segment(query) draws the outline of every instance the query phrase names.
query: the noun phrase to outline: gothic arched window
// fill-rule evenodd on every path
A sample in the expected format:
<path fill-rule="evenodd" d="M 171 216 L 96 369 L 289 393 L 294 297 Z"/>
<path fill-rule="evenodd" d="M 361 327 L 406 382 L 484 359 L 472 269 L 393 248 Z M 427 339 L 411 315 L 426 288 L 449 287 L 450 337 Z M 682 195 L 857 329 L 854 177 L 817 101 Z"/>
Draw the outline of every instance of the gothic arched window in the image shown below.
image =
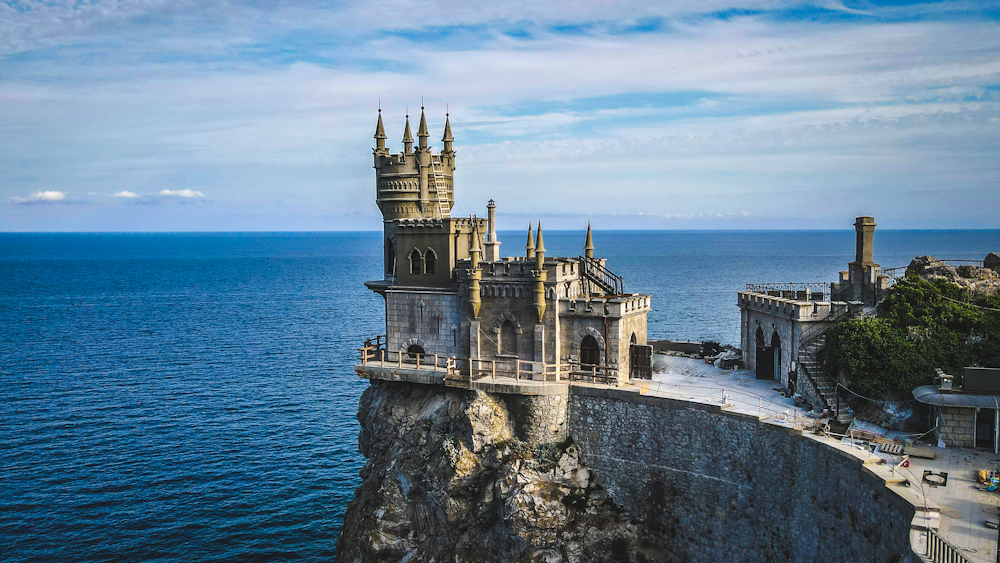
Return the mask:
<path fill-rule="evenodd" d="M 424 273 L 431 274 L 435 273 L 435 269 L 436 253 L 432 249 L 428 249 L 425 254 L 424 263 Z"/>
<path fill-rule="evenodd" d="M 410 269 L 410 274 L 421 274 L 423 270 L 423 259 L 421 254 L 419 250 L 413 249 L 409 255 Z"/>
<path fill-rule="evenodd" d="M 503 355 L 516 355 L 517 351 L 516 330 L 512 322 L 508 319 L 502 323 L 500 333 L 500 353 Z"/>

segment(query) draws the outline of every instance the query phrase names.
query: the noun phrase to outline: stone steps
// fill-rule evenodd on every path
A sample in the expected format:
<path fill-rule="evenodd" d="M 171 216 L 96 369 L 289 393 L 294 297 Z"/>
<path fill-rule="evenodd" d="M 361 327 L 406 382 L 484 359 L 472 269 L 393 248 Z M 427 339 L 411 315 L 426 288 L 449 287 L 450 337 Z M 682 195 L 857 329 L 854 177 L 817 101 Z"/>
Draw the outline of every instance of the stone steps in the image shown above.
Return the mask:
<path fill-rule="evenodd" d="M 825 337 L 821 337 L 800 351 L 798 359 L 799 368 L 803 375 L 809 378 L 828 411 L 833 414 L 838 422 L 849 423 L 854 417 L 849 410 L 845 398 L 841 395 L 837 384 L 825 371 L 816 359 L 816 354 L 825 343 Z"/>

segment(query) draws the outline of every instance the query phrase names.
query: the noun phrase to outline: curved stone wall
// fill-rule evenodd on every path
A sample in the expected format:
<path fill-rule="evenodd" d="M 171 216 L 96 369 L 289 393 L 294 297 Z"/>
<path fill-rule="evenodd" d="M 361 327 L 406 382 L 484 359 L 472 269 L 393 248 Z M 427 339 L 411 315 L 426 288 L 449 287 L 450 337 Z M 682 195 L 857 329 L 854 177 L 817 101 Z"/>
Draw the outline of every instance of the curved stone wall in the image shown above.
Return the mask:
<path fill-rule="evenodd" d="M 589 467 L 613 500 L 648 531 L 649 540 L 664 547 L 678 561 L 704 562 L 741 561 L 794 562 L 895 562 L 916 560 L 910 548 L 910 527 L 915 508 L 886 487 L 885 482 L 866 469 L 861 459 L 787 428 L 709 406 L 624 392 L 573 387 L 569 404 L 572 436 L 581 449 L 581 462 Z"/>

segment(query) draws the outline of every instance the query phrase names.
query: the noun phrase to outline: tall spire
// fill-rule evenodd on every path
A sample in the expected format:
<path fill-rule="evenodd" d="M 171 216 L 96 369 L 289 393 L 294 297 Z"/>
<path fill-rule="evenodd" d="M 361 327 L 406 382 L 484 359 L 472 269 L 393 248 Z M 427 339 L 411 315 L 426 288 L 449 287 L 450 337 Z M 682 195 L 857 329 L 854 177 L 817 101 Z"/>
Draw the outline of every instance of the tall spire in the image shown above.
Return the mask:
<path fill-rule="evenodd" d="M 534 258 L 535 254 L 535 246 L 532 229 L 530 221 L 529 223 L 527 234 L 526 253 L 526 258 L 530 259 Z"/>
<path fill-rule="evenodd" d="M 540 221 L 539 222 L 537 231 L 535 251 L 536 265 L 537 269 L 541 270 L 544 263 L 545 250 L 544 246 L 542 228 Z"/>
<path fill-rule="evenodd" d="M 482 257 L 480 255 L 482 251 L 479 241 L 478 222 L 474 220 L 474 227 L 470 234 L 471 234 L 470 254 L 473 264 L 474 269 Z"/>
<path fill-rule="evenodd" d="M 585 257 L 589 258 L 593 258 L 594 245 L 593 244 L 590 221 L 588 223 L 585 245 L 584 249 L 585 251 Z"/>
<path fill-rule="evenodd" d="M 378 109 L 378 115 L 377 126 L 374 138 L 377 144 L 377 149 L 381 151 L 385 149 L 385 141 L 387 137 L 385 133 L 381 116 L 381 109 Z"/>
<path fill-rule="evenodd" d="M 405 153 L 411 153 L 414 140 L 411 133 L 408 117 L 408 113 L 406 116 L 406 120 L 403 139 Z"/>
<path fill-rule="evenodd" d="M 453 144 L 454 140 L 450 126 L 450 118 L 448 113 L 446 113 L 446 122 L 444 131 L 444 135 L 442 141 L 444 144 L 443 152 L 453 152 Z"/>
<path fill-rule="evenodd" d="M 424 108 L 422 105 L 421 110 L 421 116 L 417 136 L 419 140 L 419 148 L 424 149 L 428 148 L 427 138 L 428 140 L 429 135 L 424 112 Z"/>

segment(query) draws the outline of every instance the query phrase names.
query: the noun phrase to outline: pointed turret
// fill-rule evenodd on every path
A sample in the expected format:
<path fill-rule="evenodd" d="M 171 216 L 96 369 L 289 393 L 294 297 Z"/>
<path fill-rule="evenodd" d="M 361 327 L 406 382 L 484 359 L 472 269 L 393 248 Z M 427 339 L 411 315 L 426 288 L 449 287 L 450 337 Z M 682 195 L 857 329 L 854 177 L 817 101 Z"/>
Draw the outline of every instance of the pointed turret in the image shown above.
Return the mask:
<path fill-rule="evenodd" d="M 442 141 L 444 144 L 443 152 L 448 153 L 453 152 L 453 144 L 454 140 L 450 126 L 450 118 L 448 113 L 446 113 L 446 122 L 444 131 L 444 135 Z"/>
<path fill-rule="evenodd" d="M 423 149 L 427 149 L 428 145 L 427 140 L 429 136 L 428 130 L 427 126 L 423 107 L 421 107 L 421 116 L 417 134 L 418 140 L 419 148 Z"/>
<path fill-rule="evenodd" d="M 547 278 L 547 274 L 544 269 L 544 265 L 545 251 L 541 223 L 539 222 L 537 233 L 537 241 L 535 249 L 535 268 L 532 272 L 534 279 L 534 303 L 539 323 L 543 322 L 544 313 L 546 309 L 545 289 L 544 285 Z"/>
<path fill-rule="evenodd" d="M 593 244 L 590 221 L 588 223 L 585 245 L 584 249 L 585 251 L 585 257 L 589 258 L 593 258 L 594 245 Z"/>
<path fill-rule="evenodd" d="M 404 146 L 404 152 L 407 154 L 412 153 L 412 148 L 414 140 L 411 133 L 408 117 L 409 117 L 407 113 L 406 118 L 403 140 Z"/>
<path fill-rule="evenodd" d="M 385 150 L 385 141 L 387 137 L 385 133 L 381 116 L 381 111 L 379 108 L 378 113 L 378 117 L 376 131 L 374 137 L 377 145 L 376 148 L 380 152 Z"/>
<path fill-rule="evenodd" d="M 536 243 L 535 250 L 536 266 L 539 270 L 543 269 L 545 251 L 541 223 L 539 222 L 537 230 Z"/>
<path fill-rule="evenodd" d="M 479 261 L 482 259 L 481 255 L 482 251 L 479 240 L 478 226 L 475 226 L 470 234 L 472 238 L 470 245 L 470 254 L 472 261 L 472 267 L 477 269 Z"/>
<path fill-rule="evenodd" d="M 530 222 L 529 223 L 527 234 L 526 251 L 526 259 L 533 259 L 535 255 L 535 247 L 532 229 Z"/>

